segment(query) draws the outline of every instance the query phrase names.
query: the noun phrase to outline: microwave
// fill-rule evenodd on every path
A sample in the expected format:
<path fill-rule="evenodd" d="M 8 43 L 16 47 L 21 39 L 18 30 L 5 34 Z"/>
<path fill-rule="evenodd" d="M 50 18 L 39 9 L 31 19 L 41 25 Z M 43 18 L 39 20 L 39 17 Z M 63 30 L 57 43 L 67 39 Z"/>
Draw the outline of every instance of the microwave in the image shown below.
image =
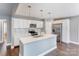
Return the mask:
<path fill-rule="evenodd" d="M 30 24 L 30 28 L 36 28 L 37 27 L 36 24 Z"/>

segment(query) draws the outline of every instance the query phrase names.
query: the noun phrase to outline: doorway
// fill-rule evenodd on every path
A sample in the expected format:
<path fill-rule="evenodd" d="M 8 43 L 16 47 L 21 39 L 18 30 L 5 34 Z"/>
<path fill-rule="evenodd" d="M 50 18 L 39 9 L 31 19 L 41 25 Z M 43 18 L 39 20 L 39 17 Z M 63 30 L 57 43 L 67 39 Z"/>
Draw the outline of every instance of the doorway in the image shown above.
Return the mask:
<path fill-rule="evenodd" d="M 52 30 L 55 35 L 56 33 L 57 37 L 57 42 L 61 43 L 62 41 L 62 24 L 60 23 L 58 24 L 53 24 L 53 30 Z"/>
<path fill-rule="evenodd" d="M 4 42 L 2 41 L 6 39 L 7 41 L 7 36 L 6 38 L 7 34 L 7 22 L 4 20 L 0 20 L 0 42 Z"/>
<path fill-rule="evenodd" d="M 7 40 L 7 24 L 6 20 L 0 20 L 0 55 L 5 55 L 6 53 Z"/>

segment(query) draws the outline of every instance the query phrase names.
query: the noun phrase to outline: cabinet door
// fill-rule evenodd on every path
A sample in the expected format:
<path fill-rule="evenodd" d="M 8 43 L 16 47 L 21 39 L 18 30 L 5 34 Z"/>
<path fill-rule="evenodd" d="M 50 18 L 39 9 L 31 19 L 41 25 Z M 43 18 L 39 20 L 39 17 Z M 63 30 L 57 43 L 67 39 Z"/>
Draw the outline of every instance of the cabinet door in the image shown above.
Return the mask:
<path fill-rule="evenodd" d="M 19 27 L 19 25 L 18 27 L 19 23 L 17 19 L 13 19 L 13 28 L 15 28 Z"/>
<path fill-rule="evenodd" d="M 13 19 L 13 27 L 16 28 L 21 28 L 22 27 L 22 23 L 21 19 Z"/>
<path fill-rule="evenodd" d="M 20 24 L 21 28 L 29 28 L 29 26 L 31 22 L 30 20 L 21 20 L 21 22 L 20 23 L 22 24 Z"/>
<path fill-rule="evenodd" d="M 42 28 L 43 26 L 43 22 L 41 21 L 31 20 L 32 25 L 33 24 L 36 24 L 37 28 Z"/>
<path fill-rule="evenodd" d="M 29 20 L 28 20 L 24 23 L 26 24 L 26 28 L 29 28 L 30 26 L 31 21 Z"/>
<path fill-rule="evenodd" d="M 20 19 L 18 23 L 18 27 L 19 26 L 18 28 L 25 28 L 24 27 L 23 23 L 24 24 L 23 22 L 25 21 Z"/>
<path fill-rule="evenodd" d="M 27 20 L 23 20 L 22 24 L 22 28 L 27 28 L 28 27 L 27 24 L 28 24 Z"/>
<path fill-rule="evenodd" d="M 41 21 L 37 21 L 37 28 L 42 28 L 43 26 L 43 22 Z"/>
<path fill-rule="evenodd" d="M 32 22 L 30 20 L 18 19 L 14 19 L 13 22 L 13 27 L 16 28 L 29 28 L 29 24 Z"/>

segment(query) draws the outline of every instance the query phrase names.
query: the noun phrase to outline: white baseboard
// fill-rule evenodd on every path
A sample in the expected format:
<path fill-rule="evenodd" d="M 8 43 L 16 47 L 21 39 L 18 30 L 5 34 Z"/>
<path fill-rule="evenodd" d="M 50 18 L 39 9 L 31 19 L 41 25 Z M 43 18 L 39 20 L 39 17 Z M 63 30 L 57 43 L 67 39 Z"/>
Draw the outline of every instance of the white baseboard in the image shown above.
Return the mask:
<path fill-rule="evenodd" d="M 67 43 L 67 44 L 71 42 L 69 41 L 62 41 L 63 43 Z"/>
<path fill-rule="evenodd" d="M 71 41 L 69 42 L 77 45 L 79 45 L 79 43 L 77 42 Z"/>
<path fill-rule="evenodd" d="M 78 42 L 70 41 L 66 42 L 62 41 L 63 42 L 69 44 L 67 43 L 72 43 L 78 45 L 79 45 L 79 43 Z"/>
<path fill-rule="evenodd" d="M 52 51 L 58 47 L 53 47 L 55 48 L 52 48 L 48 50 L 47 51 L 40 54 L 37 56 L 43 56 Z"/>

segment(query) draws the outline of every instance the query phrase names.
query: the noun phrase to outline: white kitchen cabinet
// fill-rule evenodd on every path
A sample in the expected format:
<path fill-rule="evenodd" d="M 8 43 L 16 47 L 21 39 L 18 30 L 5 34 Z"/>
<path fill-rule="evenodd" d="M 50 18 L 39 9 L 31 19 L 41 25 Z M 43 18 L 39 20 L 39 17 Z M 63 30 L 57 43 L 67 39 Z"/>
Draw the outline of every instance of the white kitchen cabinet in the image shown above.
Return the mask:
<path fill-rule="evenodd" d="M 41 21 L 37 21 L 37 28 L 43 28 L 43 22 Z"/>
<path fill-rule="evenodd" d="M 12 20 L 13 22 L 12 26 L 13 24 L 13 28 L 15 28 L 20 27 L 18 25 L 18 21 L 16 19 Z"/>
<path fill-rule="evenodd" d="M 30 21 L 29 20 L 19 19 L 14 19 L 13 22 L 13 27 L 16 28 L 29 28 Z"/>
<path fill-rule="evenodd" d="M 24 24 L 22 24 L 23 28 L 29 28 L 29 24 L 32 23 L 28 20 L 23 20 L 23 22 L 22 23 Z"/>
<path fill-rule="evenodd" d="M 30 28 L 30 24 L 36 24 L 37 28 L 42 28 L 43 26 L 43 21 L 31 20 L 19 19 L 13 19 L 13 27 L 16 28 Z"/>
<path fill-rule="evenodd" d="M 21 19 L 17 18 L 13 18 L 12 22 L 13 21 L 12 23 L 13 31 L 14 43 L 13 41 L 14 46 L 20 45 L 19 44 L 19 39 L 23 37 L 28 36 L 28 31 L 30 28 L 30 24 L 36 24 L 37 26 L 35 29 L 40 35 L 41 29 L 36 29 L 38 28 L 42 28 L 43 26 L 43 22 L 41 21 L 33 20 Z"/>
<path fill-rule="evenodd" d="M 37 27 L 35 28 L 43 28 L 43 21 L 41 21 L 31 20 L 31 24 L 36 24 Z"/>
<path fill-rule="evenodd" d="M 21 24 L 21 19 L 13 19 L 13 28 L 21 28 L 22 26 L 21 27 L 22 22 Z"/>
<path fill-rule="evenodd" d="M 43 28 L 43 21 L 37 21 L 37 28 Z"/>
<path fill-rule="evenodd" d="M 19 27 L 17 28 L 23 28 L 23 20 L 19 20 L 18 23 Z"/>
<path fill-rule="evenodd" d="M 22 24 L 23 28 L 28 28 L 29 26 L 28 25 L 28 21 L 27 20 L 23 20 L 23 22 L 22 23 L 24 24 Z"/>

